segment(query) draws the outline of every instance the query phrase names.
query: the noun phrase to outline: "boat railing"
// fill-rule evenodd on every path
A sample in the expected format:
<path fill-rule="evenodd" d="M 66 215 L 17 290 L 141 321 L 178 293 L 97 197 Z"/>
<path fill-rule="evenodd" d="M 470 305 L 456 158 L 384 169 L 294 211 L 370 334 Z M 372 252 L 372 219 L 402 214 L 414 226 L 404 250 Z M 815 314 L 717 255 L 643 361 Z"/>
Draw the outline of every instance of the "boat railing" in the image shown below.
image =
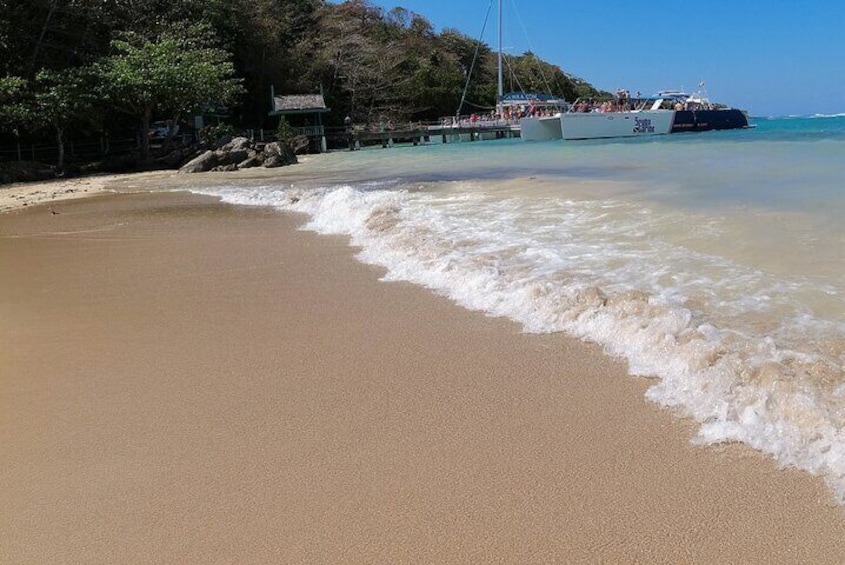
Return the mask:
<path fill-rule="evenodd" d="M 638 112 L 663 109 L 668 101 L 661 98 L 656 99 L 641 97 L 627 99 L 623 102 L 615 100 L 578 99 L 570 106 L 569 113 L 604 113 L 627 112 Z"/>

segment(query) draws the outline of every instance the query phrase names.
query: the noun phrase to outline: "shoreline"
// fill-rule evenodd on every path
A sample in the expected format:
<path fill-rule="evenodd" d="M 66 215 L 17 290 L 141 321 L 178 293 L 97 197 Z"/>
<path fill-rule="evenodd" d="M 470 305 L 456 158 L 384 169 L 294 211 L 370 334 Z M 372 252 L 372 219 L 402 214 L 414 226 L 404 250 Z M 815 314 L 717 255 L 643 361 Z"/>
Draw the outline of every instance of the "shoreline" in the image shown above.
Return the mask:
<path fill-rule="evenodd" d="M 467 311 L 412 284 L 379 282 L 380 269 L 356 262 L 346 240 L 296 230 L 301 218 L 262 208 L 237 207 L 182 193 L 140 193 L 64 202 L 60 216 L 45 215 L 41 208 L 0 216 L 0 246 L 10 268 L 3 271 L 0 333 L 9 347 L 2 362 L 2 477 L 9 488 L 0 498 L 7 511 L 0 521 L 0 534 L 14 541 L 0 556 L 12 562 L 79 561 L 299 562 L 636 561 L 661 562 L 841 562 L 845 557 L 845 517 L 820 478 L 792 469 L 779 470 L 774 462 L 744 446 L 692 447 L 692 425 L 645 400 L 646 380 L 629 376 L 624 365 L 605 356 L 598 347 L 561 335 L 523 335 L 515 323 Z M 113 179 L 125 185 L 150 179 Z"/>
<path fill-rule="evenodd" d="M 210 172 L 186 174 L 179 173 L 177 169 L 170 169 L 114 174 L 99 174 L 63 179 L 59 178 L 46 181 L 22 182 L 0 185 L 0 214 L 19 211 L 32 206 L 46 205 L 100 195 L 111 192 L 148 192 L 158 190 L 177 190 L 181 188 L 218 182 L 227 183 L 235 181 L 242 182 L 250 182 L 308 175 L 311 171 L 309 165 L 324 159 L 326 154 L 299 156 L 300 162 L 281 168 L 250 168 L 232 172 Z"/>
<path fill-rule="evenodd" d="M 57 179 L 46 181 L 13 183 L 6 185 L 0 185 L 0 214 L 23 209 L 27 207 L 53 203 L 92 196 L 106 192 L 113 183 L 133 179 L 139 179 L 156 175 L 162 175 L 160 171 L 149 173 L 132 173 L 83 176 L 67 179 Z"/>

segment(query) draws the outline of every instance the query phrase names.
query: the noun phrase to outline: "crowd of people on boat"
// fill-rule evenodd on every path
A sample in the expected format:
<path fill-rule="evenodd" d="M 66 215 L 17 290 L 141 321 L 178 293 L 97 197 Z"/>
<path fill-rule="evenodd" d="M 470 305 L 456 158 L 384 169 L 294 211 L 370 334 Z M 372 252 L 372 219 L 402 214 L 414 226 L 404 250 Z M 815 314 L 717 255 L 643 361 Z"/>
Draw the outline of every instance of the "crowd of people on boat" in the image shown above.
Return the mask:
<path fill-rule="evenodd" d="M 629 90 L 618 89 L 612 99 L 599 99 L 591 98 L 579 99 L 567 108 L 531 105 L 525 107 L 519 106 L 513 116 L 514 118 L 552 116 L 562 111 L 583 113 L 598 112 L 604 113 L 630 111 L 641 107 L 645 102 L 638 91 L 633 98 Z M 511 116 L 505 115 L 503 119 L 507 119 Z"/>
<path fill-rule="evenodd" d="M 570 105 L 555 105 L 543 104 L 537 101 L 529 101 L 528 103 L 503 106 L 500 112 L 493 111 L 443 119 L 443 125 L 453 125 L 470 126 L 493 122 L 518 123 L 519 119 L 529 117 L 552 117 L 562 112 L 589 113 L 594 112 L 603 113 L 622 112 L 649 109 L 655 104 L 656 98 L 643 98 L 640 92 L 636 92 L 633 96 L 629 90 L 619 88 L 614 94 L 612 99 L 600 98 L 589 98 L 579 99 Z M 663 101 L 661 108 L 678 110 L 697 109 L 705 109 L 711 107 L 707 103 L 667 96 Z"/>
<path fill-rule="evenodd" d="M 630 91 L 623 89 L 618 89 L 615 94 L 612 100 L 584 99 L 577 100 L 571 107 L 569 112 L 585 113 L 596 112 L 605 113 L 629 111 L 641 107 L 643 103 L 640 92 L 637 92 L 635 97 L 632 97 Z"/>

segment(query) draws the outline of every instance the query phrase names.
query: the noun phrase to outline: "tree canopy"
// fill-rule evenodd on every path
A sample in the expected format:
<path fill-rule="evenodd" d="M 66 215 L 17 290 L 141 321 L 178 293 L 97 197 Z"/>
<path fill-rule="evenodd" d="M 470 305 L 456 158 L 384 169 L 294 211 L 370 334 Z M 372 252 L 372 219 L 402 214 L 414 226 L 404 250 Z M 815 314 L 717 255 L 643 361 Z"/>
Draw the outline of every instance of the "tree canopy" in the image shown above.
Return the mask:
<path fill-rule="evenodd" d="M 271 86 L 278 93 L 314 93 L 322 89 L 332 113 L 326 119 L 338 126 L 347 114 L 357 122 L 374 122 L 386 116 L 395 120 L 433 120 L 456 113 L 467 84 L 463 113 L 491 110 L 496 105 L 496 56 L 490 47 L 451 28 L 438 33 L 424 16 L 398 7 L 388 11 L 361 0 L 330 3 L 325 0 L 245 0 L 239 3 L 213 0 L 0 0 L 0 132 L 32 134 L 41 126 L 59 121 L 65 125 L 82 122 L 103 130 L 121 128 L 144 132 L 152 119 L 177 119 L 223 107 L 235 128 L 276 127 L 269 117 Z M 509 90 L 541 90 L 570 99 L 601 94 L 590 85 L 530 53 L 506 57 L 506 83 Z M 94 86 L 76 88 L 80 76 L 93 77 Z M 115 116 L 98 124 L 85 119 L 86 115 Z"/>
<path fill-rule="evenodd" d="M 226 51 L 210 46 L 211 40 L 205 28 L 201 26 L 182 31 L 164 31 L 152 40 L 133 32 L 125 32 L 121 38 L 112 41 L 113 54 L 102 58 L 96 66 L 104 97 L 117 109 L 137 118 L 142 132 L 148 131 L 154 114 L 165 114 L 176 124 L 182 116 L 190 112 L 200 112 L 230 103 L 240 91 L 240 81 L 234 77 L 234 68 Z M 148 152 L 148 136 L 142 135 L 142 157 Z"/>

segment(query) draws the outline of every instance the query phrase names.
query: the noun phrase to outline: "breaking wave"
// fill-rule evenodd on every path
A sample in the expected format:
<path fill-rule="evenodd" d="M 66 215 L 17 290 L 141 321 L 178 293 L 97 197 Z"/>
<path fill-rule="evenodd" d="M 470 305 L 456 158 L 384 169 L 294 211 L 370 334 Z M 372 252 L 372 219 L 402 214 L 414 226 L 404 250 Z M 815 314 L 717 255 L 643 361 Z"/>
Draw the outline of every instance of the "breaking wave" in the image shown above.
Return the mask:
<path fill-rule="evenodd" d="M 735 262 L 652 237 L 653 225 L 667 219 L 641 206 L 610 200 L 575 201 L 556 198 L 495 197 L 459 183 L 450 190 L 426 190 L 389 183 L 309 189 L 262 187 L 201 190 L 235 204 L 268 206 L 309 215 L 305 230 L 349 236 L 361 261 L 387 268 L 386 280 L 410 281 L 450 298 L 463 307 L 518 321 L 528 333 L 562 332 L 601 344 L 609 354 L 626 359 L 632 374 L 659 378 L 647 391 L 649 400 L 680 410 L 700 423 L 696 440 L 706 444 L 739 441 L 773 456 L 781 465 L 801 468 L 824 477 L 840 503 L 845 503 L 845 323 L 840 319 L 822 319 L 801 300 L 808 292 L 842 305 L 840 291 L 807 279 L 780 278 Z M 710 224 L 690 229 L 719 229 Z"/>

